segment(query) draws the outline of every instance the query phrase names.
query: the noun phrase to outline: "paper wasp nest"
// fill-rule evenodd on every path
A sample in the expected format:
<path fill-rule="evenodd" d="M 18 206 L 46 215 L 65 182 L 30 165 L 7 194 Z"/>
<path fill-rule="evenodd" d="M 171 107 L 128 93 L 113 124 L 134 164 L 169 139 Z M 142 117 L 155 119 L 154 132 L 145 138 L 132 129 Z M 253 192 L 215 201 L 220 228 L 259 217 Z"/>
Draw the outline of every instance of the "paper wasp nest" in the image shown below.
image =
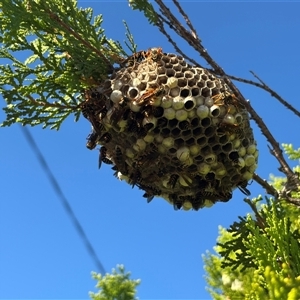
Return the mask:
<path fill-rule="evenodd" d="M 198 209 L 212 204 L 218 201 L 226 202 L 231 199 L 233 189 L 239 187 L 246 195 L 250 194 L 246 187 L 257 166 L 258 153 L 246 109 L 232 93 L 224 82 L 204 69 L 189 65 L 179 55 L 162 53 L 161 48 L 154 48 L 139 52 L 122 63 L 121 69 L 117 71 L 99 87 L 85 91 L 85 100 L 82 105 L 82 113 L 92 123 L 93 131 L 88 137 L 87 148 L 94 149 L 96 144 L 100 145 L 99 168 L 102 163 L 111 164 L 116 177 L 145 191 L 144 196 L 149 203 L 155 196 L 162 197 L 174 205 L 175 209 Z"/>

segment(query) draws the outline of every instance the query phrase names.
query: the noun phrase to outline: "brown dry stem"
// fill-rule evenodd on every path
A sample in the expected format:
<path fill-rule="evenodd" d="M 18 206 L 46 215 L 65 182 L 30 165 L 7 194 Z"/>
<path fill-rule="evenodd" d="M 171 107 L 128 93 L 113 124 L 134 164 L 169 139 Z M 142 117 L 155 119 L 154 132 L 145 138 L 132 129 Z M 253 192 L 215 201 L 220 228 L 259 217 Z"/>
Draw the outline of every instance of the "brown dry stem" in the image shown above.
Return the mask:
<path fill-rule="evenodd" d="M 254 182 L 255 181 L 264 188 L 267 193 L 275 197 L 276 198 L 278 198 L 278 193 L 274 187 L 267 182 L 267 180 L 261 178 L 258 174 L 254 173 L 253 178 Z"/>
<path fill-rule="evenodd" d="M 248 198 L 244 199 L 244 201 L 250 206 L 253 211 L 255 215 L 257 224 L 261 229 L 265 229 L 266 225 L 265 219 L 262 217 L 258 210 L 256 205 Z"/>
<path fill-rule="evenodd" d="M 255 86 L 264 90 L 270 93 L 272 97 L 276 98 L 276 99 L 288 109 L 292 111 L 293 113 L 299 117 L 300 117 L 300 112 L 289 103 L 285 100 L 276 92 L 267 85 L 256 75 L 254 75 L 254 72 L 250 71 L 261 83 L 260 83 L 250 80 L 238 77 L 231 75 L 226 74 L 226 76 L 233 80 L 248 84 Z"/>
<path fill-rule="evenodd" d="M 256 123 L 267 140 L 272 146 L 270 149 L 271 153 L 278 161 L 280 165 L 279 170 L 287 176 L 287 181 L 289 186 L 297 187 L 300 186 L 300 182 L 298 178 L 294 173 L 283 156 L 283 152 L 278 143 L 262 119 L 251 105 L 249 101 L 247 101 L 230 79 L 241 81 L 245 83 L 252 84 L 267 91 L 289 109 L 291 109 L 298 117 L 300 113 L 283 99 L 276 92 L 271 89 L 256 75 L 252 71 L 252 73 L 261 83 L 256 83 L 234 77 L 226 74 L 226 73 L 209 54 L 204 47 L 187 15 L 177 1 L 173 0 L 174 3 L 185 20 L 188 26 L 192 30 L 190 32 L 184 28 L 184 27 L 165 4 L 164 4 L 162 0 L 155 0 L 159 7 L 160 12 L 166 17 L 164 18 L 160 16 L 160 21 L 168 25 L 173 30 L 200 54 L 213 69 L 212 72 L 223 79 L 233 92 L 239 99 L 244 106 L 245 106 L 252 118 Z M 274 193 L 274 191 L 267 186 L 264 180 L 259 180 L 257 176 L 256 181 L 265 188 L 267 187 L 267 191 Z M 160 31 L 170 40 L 170 36 L 163 30 Z M 163 28 L 163 24 L 159 24 L 159 28 Z M 173 40 L 172 45 L 176 45 Z"/>

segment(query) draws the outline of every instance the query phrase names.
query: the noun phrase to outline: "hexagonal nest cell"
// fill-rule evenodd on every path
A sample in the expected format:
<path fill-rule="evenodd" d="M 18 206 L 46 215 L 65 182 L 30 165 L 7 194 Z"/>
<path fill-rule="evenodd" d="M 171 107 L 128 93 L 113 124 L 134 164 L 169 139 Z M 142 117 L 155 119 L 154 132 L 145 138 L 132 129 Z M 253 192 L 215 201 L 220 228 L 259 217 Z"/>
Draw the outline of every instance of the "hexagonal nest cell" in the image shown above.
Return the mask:
<path fill-rule="evenodd" d="M 232 191 L 238 187 L 246 196 L 250 194 L 246 187 L 257 166 L 258 152 L 250 125 L 248 112 L 235 96 L 222 79 L 218 78 L 205 69 L 189 65 L 180 55 L 163 53 L 161 48 L 153 48 L 147 51 L 141 51 L 122 62 L 121 67 L 98 87 L 89 89 L 84 92 L 84 101 L 81 105 L 83 115 L 92 123 L 92 133 L 88 136 L 87 148 L 93 149 L 100 144 L 99 167 L 102 163 L 111 164 L 117 178 L 145 191 L 144 196 L 149 203 L 155 196 L 162 197 L 173 205 L 175 209 L 196 210 L 205 206 L 209 206 L 219 201 L 226 202 L 232 198 Z"/>

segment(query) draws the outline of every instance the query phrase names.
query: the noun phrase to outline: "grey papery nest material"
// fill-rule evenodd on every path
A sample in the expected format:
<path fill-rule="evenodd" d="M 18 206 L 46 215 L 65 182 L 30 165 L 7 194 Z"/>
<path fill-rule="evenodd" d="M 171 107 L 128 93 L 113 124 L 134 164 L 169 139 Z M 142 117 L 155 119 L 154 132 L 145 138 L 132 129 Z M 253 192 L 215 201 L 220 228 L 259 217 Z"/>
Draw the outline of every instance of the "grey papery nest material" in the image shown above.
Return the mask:
<path fill-rule="evenodd" d="M 115 175 L 122 180 L 145 191 L 144 197 L 150 202 L 154 196 L 162 197 L 174 205 L 175 209 L 198 209 L 212 204 L 218 201 L 227 202 L 232 198 L 232 191 L 238 187 L 244 194 L 249 195 L 247 185 L 257 167 L 258 152 L 246 109 L 233 94 L 223 80 L 214 76 L 205 69 L 189 65 L 179 55 L 162 53 L 161 48 L 153 48 L 147 51 L 141 51 L 121 63 L 122 68 L 117 71 L 100 86 L 85 91 L 85 101 L 82 106 L 83 115 L 92 123 L 93 130 L 88 139 L 87 148 L 94 149 L 96 144 L 101 145 L 99 163 L 112 164 Z"/>

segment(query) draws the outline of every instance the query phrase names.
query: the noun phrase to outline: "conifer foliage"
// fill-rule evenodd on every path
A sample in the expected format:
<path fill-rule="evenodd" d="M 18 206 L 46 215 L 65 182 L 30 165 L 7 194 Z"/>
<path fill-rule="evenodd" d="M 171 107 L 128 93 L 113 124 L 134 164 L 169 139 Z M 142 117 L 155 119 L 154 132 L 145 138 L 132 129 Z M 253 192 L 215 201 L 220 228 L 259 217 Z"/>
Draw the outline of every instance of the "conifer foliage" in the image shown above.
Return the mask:
<path fill-rule="evenodd" d="M 197 32 L 177 0 L 173 0 L 174 5 L 186 22 L 186 26 L 181 23 L 163 1 L 155 0 L 155 6 L 145 0 L 128 0 L 132 9 L 142 11 L 151 25 L 156 26 L 173 46 L 176 52 L 196 66 L 201 67 L 199 63 L 186 56 L 168 31 L 173 31 L 176 35 L 192 46 L 211 67 L 210 71 L 216 76 L 222 78 L 259 127 L 270 145 L 270 152 L 278 161 L 283 177 L 271 177 L 270 181 L 265 180 L 255 173 L 252 179 L 266 189 L 266 195 L 246 200 L 252 212 L 233 223 L 228 230 L 221 227 L 215 254 L 210 253 L 204 254 L 209 290 L 214 299 L 300 299 L 300 221 L 299 217 L 300 195 L 300 166 L 290 167 L 291 163 L 284 158 L 282 147 L 291 161 L 300 162 L 300 149 L 296 150 L 292 145 L 283 144 L 281 148 L 261 118 L 243 96 L 232 81 L 238 81 L 263 89 L 298 116 L 299 112 L 253 73 L 256 81 L 249 80 L 229 75 L 216 63 L 202 44 Z M 6 120 L 0 125 L 9 126 L 15 123 L 32 126 L 39 125 L 53 129 L 59 129 L 64 120 L 72 113 L 77 121 L 81 114 L 82 91 L 99 85 L 109 75 L 136 50 L 136 45 L 125 22 L 127 40 L 126 44 L 131 54 L 126 53 L 119 42 L 107 37 L 102 26 L 103 19 L 101 15 L 94 17 L 91 9 L 79 9 L 75 0 L 0 0 L 0 90 L 6 102 Z M 135 289 L 140 281 L 131 281 L 121 266 L 118 272 L 114 270 L 111 275 L 104 276 L 93 274 L 101 291 L 97 294 L 91 293 L 92 299 L 135 299 Z M 20 52 L 27 52 L 27 58 L 24 62 L 17 58 Z"/>
<path fill-rule="evenodd" d="M 0 4 L 0 40 L 1 44 L 0 53 L 0 58 L 5 60 L 7 64 L 0 64 L 0 90 L 7 102 L 5 109 L 7 118 L 1 126 L 8 126 L 16 122 L 33 126 L 42 124 L 43 128 L 48 127 L 58 129 L 64 120 L 71 114 L 75 114 L 77 120 L 80 115 L 79 105 L 81 92 L 85 87 L 94 85 L 109 74 L 113 69 L 112 65 L 118 57 L 125 54 L 119 43 L 107 38 L 102 27 L 103 19 L 101 15 L 94 17 L 92 8 L 82 9 L 77 7 L 77 1 L 71 0 L 56 1 L 10 0 L 2 0 Z M 17 59 L 19 51 L 28 53 L 28 58 L 23 62 Z"/>
<path fill-rule="evenodd" d="M 214 299 L 286 299 L 295 300 L 300 298 L 300 261 L 299 254 L 300 242 L 299 207 L 289 204 L 299 201 L 299 191 L 292 191 L 289 200 L 281 197 L 275 198 L 266 196 L 264 200 L 262 196 L 245 200 L 250 206 L 253 212 L 233 223 L 228 230 L 221 227 L 217 245 L 215 249 L 217 255 L 208 252 L 203 256 L 207 274 L 206 279 L 209 286 L 209 291 Z M 299 163 L 300 149 L 295 150 L 292 145 L 282 144 L 283 148 L 290 159 Z M 272 176 L 270 182 L 279 193 L 284 189 L 286 178 Z M 300 167 L 298 163 L 293 170 L 297 173 Z M 262 205 L 262 200 L 266 201 Z"/>

